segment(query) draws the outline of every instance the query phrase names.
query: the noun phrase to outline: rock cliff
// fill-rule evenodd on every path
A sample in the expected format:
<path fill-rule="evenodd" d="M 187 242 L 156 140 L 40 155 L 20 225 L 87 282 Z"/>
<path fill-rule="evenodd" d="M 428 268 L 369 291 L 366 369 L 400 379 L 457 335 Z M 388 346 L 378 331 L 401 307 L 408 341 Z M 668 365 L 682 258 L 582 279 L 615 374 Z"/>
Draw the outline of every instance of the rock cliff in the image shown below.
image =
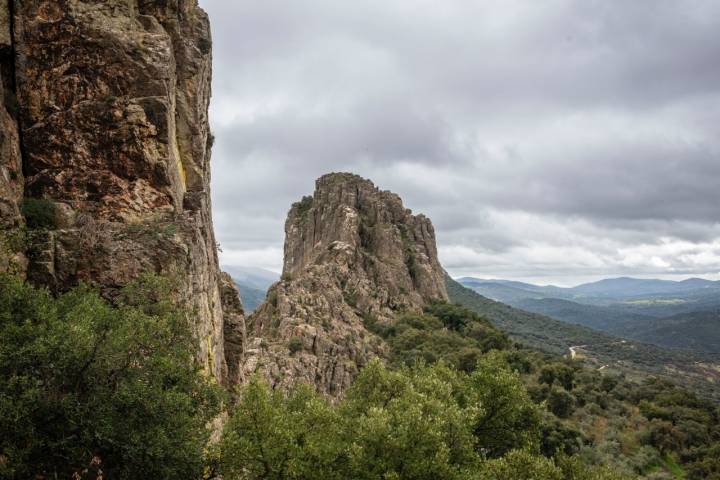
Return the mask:
<path fill-rule="evenodd" d="M 11 12 L 8 4 L 0 5 L 0 232 L 0 272 L 13 272 L 24 276 L 26 265 L 26 259 L 19 241 L 23 221 L 20 211 L 24 185 L 17 118 L 18 110 L 15 88 L 15 64 L 12 31 Z"/>
<path fill-rule="evenodd" d="M 419 311 L 426 302 L 447 299 L 443 270 L 438 261 L 433 228 L 430 220 L 422 215 L 412 215 L 397 195 L 377 188 L 369 181 L 353 174 L 335 173 L 317 179 L 315 194 L 292 205 L 286 224 L 285 256 L 282 280 L 269 290 L 266 302 L 247 319 L 248 341 L 242 376 L 259 370 L 276 386 L 283 388 L 297 381 L 314 383 L 320 391 L 339 396 L 369 359 L 384 353 L 383 341 L 368 330 L 369 323 L 392 322 L 399 311 Z"/>
<path fill-rule="evenodd" d="M 39 206 L 53 211 L 53 224 L 26 237 L 27 278 L 59 292 L 81 281 L 99 284 L 106 295 L 112 297 L 117 289 L 140 273 L 151 271 L 174 277 L 179 285 L 178 294 L 193 311 L 199 344 L 198 353 L 208 372 L 224 383 L 236 382 L 243 337 L 227 326 L 241 327 L 244 322 L 241 303 L 233 285 L 224 283 L 219 270 L 211 216 L 209 189 L 211 136 L 207 120 L 211 73 L 211 42 L 208 18 L 194 0 L 11 0 L 0 5 L 0 54 L 4 108 L 0 108 L 0 220 L 6 232 L 23 229 L 19 208 L 22 198 L 45 199 Z M 15 252 L 18 242 L 6 241 L 0 269 L 25 271 L 23 252 Z M 232 337 L 226 353 L 225 336 Z"/>

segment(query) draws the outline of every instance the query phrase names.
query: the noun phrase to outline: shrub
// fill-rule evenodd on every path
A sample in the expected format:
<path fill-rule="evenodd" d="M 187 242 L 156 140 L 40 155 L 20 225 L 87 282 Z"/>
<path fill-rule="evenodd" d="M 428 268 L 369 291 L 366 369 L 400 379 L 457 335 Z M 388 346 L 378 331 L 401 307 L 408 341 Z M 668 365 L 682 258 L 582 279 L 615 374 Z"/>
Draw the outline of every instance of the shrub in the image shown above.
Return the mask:
<path fill-rule="evenodd" d="M 28 228 L 33 229 L 42 229 L 51 230 L 56 228 L 56 208 L 55 203 L 50 200 L 41 198 L 25 198 L 22 203 L 21 210 L 26 222 Z"/>
<path fill-rule="evenodd" d="M 292 354 L 293 354 L 303 349 L 303 344 L 302 340 L 298 337 L 295 336 L 290 339 L 288 343 L 288 348 Z"/>
<path fill-rule="evenodd" d="M 210 433 L 207 425 L 219 413 L 220 391 L 201 372 L 194 360 L 195 345 L 185 313 L 162 299 L 162 293 L 153 290 L 162 283 L 140 282 L 124 293 L 133 293 L 134 305 L 120 299 L 117 308 L 112 307 L 95 292 L 85 287 L 79 287 L 56 299 L 45 290 L 36 289 L 8 276 L 0 276 L 0 435 L 0 478 L 71 478 L 94 462 L 101 469 L 105 478 L 127 479 L 146 478 L 200 478 L 204 467 L 204 452 Z"/>
<path fill-rule="evenodd" d="M 343 479 L 335 466 L 342 446 L 338 440 L 338 430 L 341 425 L 338 416 L 325 399 L 306 386 L 297 386 L 287 397 L 279 390 L 271 390 L 265 382 L 255 375 L 240 391 L 240 400 L 225 428 L 220 446 L 220 471 L 226 479 L 269 479 L 292 478 Z"/>
<path fill-rule="evenodd" d="M 549 410 L 560 418 L 566 418 L 573 412 L 574 406 L 574 400 L 573 396 L 563 389 L 558 387 L 553 387 L 548 395 L 547 404 Z"/>
<path fill-rule="evenodd" d="M 313 206 L 313 196 L 304 196 L 299 202 L 295 203 L 295 207 L 297 208 L 297 212 L 303 222 L 307 219 L 309 213 Z"/>

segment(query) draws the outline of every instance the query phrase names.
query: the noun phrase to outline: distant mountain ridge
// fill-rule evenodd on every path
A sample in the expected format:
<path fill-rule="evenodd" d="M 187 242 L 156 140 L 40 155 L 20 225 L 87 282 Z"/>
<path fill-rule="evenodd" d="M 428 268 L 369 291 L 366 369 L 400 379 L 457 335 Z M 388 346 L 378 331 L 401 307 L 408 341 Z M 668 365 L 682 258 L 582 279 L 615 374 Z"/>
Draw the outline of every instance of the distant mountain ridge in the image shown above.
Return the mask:
<path fill-rule="evenodd" d="M 280 280 L 280 274 L 265 269 L 254 267 L 228 266 L 223 266 L 226 272 L 230 274 L 241 295 L 242 300 L 245 313 L 251 313 L 265 300 L 268 289 L 275 283 Z"/>
<path fill-rule="evenodd" d="M 544 315 L 570 323 L 581 325 L 622 337 L 667 347 L 693 349 L 713 353 L 720 352 L 720 320 L 712 313 L 720 310 L 720 282 L 696 278 L 677 281 L 623 277 L 606 279 L 569 288 L 533 285 L 529 283 L 503 280 L 489 280 L 465 277 L 459 280 L 461 284 L 488 298 L 531 312 Z"/>
<path fill-rule="evenodd" d="M 631 295 L 676 293 L 708 288 L 716 288 L 720 291 L 720 281 L 715 281 L 698 278 L 691 278 L 679 281 L 655 279 L 642 279 L 627 277 L 608 278 L 593 282 L 585 283 L 572 287 L 560 287 L 552 285 L 537 285 L 518 281 L 498 279 L 481 279 L 473 277 L 462 277 L 455 280 L 466 286 L 487 285 L 498 285 L 538 292 L 548 292 L 572 294 L 589 294 L 622 296 Z"/>
<path fill-rule="evenodd" d="M 563 321 L 553 316 L 529 311 L 490 299 L 448 277 L 447 289 L 451 301 L 462 305 L 484 316 L 515 340 L 530 347 L 556 354 L 568 353 L 570 347 L 595 367 L 633 376 L 648 373 L 663 376 L 690 387 L 710 397 L 718 398 L 720 381 L 720 354 L 670 348 L 629 340 L 579 324 Z M 679 346 L 686 346 L 686 339 L 679 338 Z"/>

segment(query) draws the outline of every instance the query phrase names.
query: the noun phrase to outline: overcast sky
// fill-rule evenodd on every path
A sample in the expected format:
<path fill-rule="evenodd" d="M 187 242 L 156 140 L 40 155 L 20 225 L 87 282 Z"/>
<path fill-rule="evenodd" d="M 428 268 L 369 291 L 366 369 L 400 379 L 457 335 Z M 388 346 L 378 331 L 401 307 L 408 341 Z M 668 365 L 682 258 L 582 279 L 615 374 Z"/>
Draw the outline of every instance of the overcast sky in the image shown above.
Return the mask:
<path fill-rule="evenodd" d="M 716 0 L 302 0 L 200 0 L 211 17 L 214 39 L 214 87 L 212 123 L 216 138 L 213 159 L 213 196 L 215 225 L 224 264 L 281 269 L 284 218 L 291 203 L 313 190 L 315 178 L 330 171 L 351 171 L 373 180 L 379 187 L 397 192 L 414 212 L 426 213 L 435 225 L 441 261 L 453 276 L 508 278 L 569 285 L 603 276 L 720 277 L 720 2 Z"/>

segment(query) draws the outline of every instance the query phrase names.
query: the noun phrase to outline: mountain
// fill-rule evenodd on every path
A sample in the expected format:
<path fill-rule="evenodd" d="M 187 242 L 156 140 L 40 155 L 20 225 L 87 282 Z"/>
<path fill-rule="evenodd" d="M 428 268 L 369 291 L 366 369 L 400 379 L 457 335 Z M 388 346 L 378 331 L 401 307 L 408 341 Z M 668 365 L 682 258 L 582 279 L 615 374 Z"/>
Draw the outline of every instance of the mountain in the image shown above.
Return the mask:
<path fill-rule="evenodd" d="M 246 284 L 235 282 L 234 283 L 241 296 L 243 305 L 243 310 L 245 314 L 250 314 L 265 300 L 267 291 L 255 288 Z"/>
<path fill-rule="evenodd" d="M 696 278 L 682 281 L 651 280 L 627 278 L 607 279 L 570 288 L 539 286 L 518 282 L 503 282 L 483 280 L 466 277 L 461 279 L 463 284 L 480 294 L 524 310 L 544 315 L 570 323 L 582 325 L 622 337 L 667 347 L 695 349 L 712 353 L 719 351 L 714 347 L 714 338 L 720 334 L 720 325 L 707 320 L 701 328 L 689 328 L 680 333 L 678 326 L 685 317 L 689 326 L 694 324 L 689 320 L 720 309 L 720 283 Z"/>
<path fill-rule="evenodd" d="M 590 365 L 624 374 L 632 378 L 642 378 L 648 374 L 661 376 L 689 387 L 708 397 L 720 398 L 720 355 L 681 349 L 662 348 L 656 345 L 628 340 L 580 325 L 566 322 L 540 314 L 525 311 L 487 298 L 447 277 L 447 287 L 450 300 L 471 309 L 489 319 L 496 326 L 524 345 L 555 354 L 570 353 L 573 358 L 577 355 Z M 704 319 L 706 325 L 713 319 Z"/>
<path fill-rule="evenodd" d="M 716 353 L 720 353 L 720 310 L 715 310 L 686 313 L 662 319 L 634 333 L 635 337 L 644 341 L 669 347 L 690 349 Z"/>
<path fill-rule="evenodd" d="M 59 2 L 4 2 L 0 7 L 0 250 L 0 272 L 10 272 L 60 294 L 81 282 L 96 285 L 107 299 L 116 298 L 122 286 L 147 271 L 174 278 L 175 297 L 193 311 L 199 363 L 222 384 L 234 384 L 228 364 L 235 362 L 244 319 L 236 288 L 219 270 L 210 205 L 210 150 L 213 143 L 207 116 L 211 89 L 212 46 L 209 20 L 196 1 L 88 2 L 74 0 Z"/>
<path fill-rule="evenodd" d="M 588 344 L 596 344 L 613 342 L 619 340 L 614 337 L 580 325 L 573 325 L 545 316 L 515 308 L 506 304 L 489 299 L 447 277 L 447 286 L 450 300 L 467 307 L 487 317 L 497 326 L 516 340 L 526 345 L 557 354 L 566 354 L 570 346 Z"/>
<path fill-rule="evenodd" d="M 244 310 L 246 314 L 252 313 L 265 299 L 267 292 L 271 285 L 279 280 L 279 274 L 265 269 L 250 267 L 224 266 L 223 269 L 230 274 L 238 289 L 243 300 Z"/>
<path fill-rule="evenodd" d="M 631 332 L 648 327 L 657 321 L 656 317 L 640 314 L 625 310 L 606 306 L 586 305 L 562 299 L 551 298 L 531 299 L 525 298 L 510 303 L 521 309 L 541 314 L 567 322 L 586 326 L 594 329 L 608 332 L 615 335 L 632 337 Z"/>
<path fill-rule="evenodd" d="M 652 279 L 640 279 L 625 277 L 606 279 L 591 283 L 582 284 L 571 289 L 575 292 L 592 295 L 599 295 L 617 298 L 631 297 L 643 295 L 662 294 L 673 294 L 701 289 L 720 289 L 720 282 L 715 282 L 697 278 L 693 278 L 681 281 L 675 281 Z"/>
<path fill-rule="evenodd" d="M 523 282 L 498 279 L 479 279 L 471 277 L 462 277 L 455 280 L 464 285 L 472 287 L 483 285 L 494 285 L 503 286 L 511 288 L 529 291 L 541 291 L 544 287 L 539 286 Z"/>
<path fill-rule="evenodd" d="M 709 295 L 720 296 L 720 281 L 712 281 L 696 278 L 687 279 L 682 281 L 673 281 L 653 279 L 640 279 L 625 277 L 606 279 L 595 282 L 582 284 L 574 287 L 540 286 L 522 282 L 502 280 L 486 280 L 469 277 L 461 277 L 457 281 L 470 288 L 487 291 L 497 290 L 501 296 L 504 291 L 513 296 L 525 295 L 529 298 L 562 298 L 590 304 L 605 303 L 609 300 L 619 301 L 645 298 L 670 298 L 674 295 L 685 297 L 701 297 Z M 512 290 L 503 290 L 498 287 L 506 288 Z"/>
<path fill-rule="evenodd" d="M 222 266 L 223 270 L 229 273 L 235 282 L 247 288 L 252 288 L 257 290 L 266 291 L 276 282 L 280 279 L 280 274 L 265 269 L 254 267 L 228 266 Z"/>
<path fill-rule="evenodd" d="M 266 300 L 247 320 L 248 339 L 244 365 L 246 375 L 259 370 L 274 387 L 288 388 L 299 381 L 313 384 L 322 392 L 339 397 L 350 385 L 362 366 L 385 351 L 385 343 L 367 329 L 372 325 L 393 323 L 398 312 L 420 311 L 427 302 L 447 299 L 444 274 L 438 260 L 433 225 L 424 215 L 412 215 L 396 194 L 380 190 L 370 181 L 349 173 L 334 173 L 318 178 L 313 196 L 305 197 L 290 208 L 285 226 L 284 264 L 281 280 L 270 288 Z"/>

